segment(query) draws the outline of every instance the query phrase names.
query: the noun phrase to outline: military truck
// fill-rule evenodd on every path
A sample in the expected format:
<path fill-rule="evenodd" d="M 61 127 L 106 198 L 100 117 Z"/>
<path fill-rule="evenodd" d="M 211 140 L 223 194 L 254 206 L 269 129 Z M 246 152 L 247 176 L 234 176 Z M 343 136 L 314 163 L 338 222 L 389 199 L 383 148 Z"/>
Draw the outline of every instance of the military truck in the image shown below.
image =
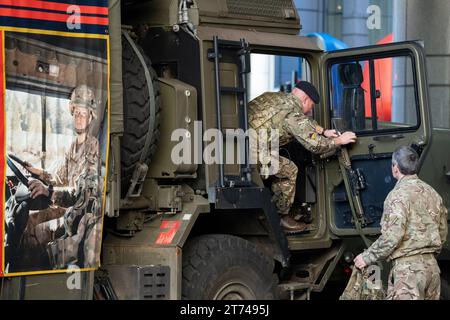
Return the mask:
<path fill-rule="evenodd" d="M 406 42 L 329 52 L 324 52 L 313 39 L 298 35 L 301 29 L 300 19 L 292 0 L 177 0 L 121 1 L 110 0 L 111 103 L 109 172 L 100 270 L 82 273 L 81 289 L 68 289 L 68 274 L 59 274 L 5 278 L 2 284 L 1 298 L 155 299 L 309 299 L 312 292 L 322 292 L 330 279 L 347 280 L 349 267 L 354 257 L 379 235 L 384 199 L 395 183 L 390 173 L 392 152 L 401 145 L 411 145 L 421 156 L 420 176 L 438 190 L 449 207 L 450 203 L 450 151 L 443 147 L 450 137 L 448 130 L 431 128 L 424 49 L 419 42 Z M 299 169 L 295 202 L 296 209 L 309 221 L 308 231 L 287 237 L 280 226 L 280 218 L 271 199 L 270 180 L 263 180 L 249 160 L 248 141 L 239 139 L 248 128 L 247 107 L 249 100 L 263 89 L 259 85 L 267 80 L 258 59 L 275 63 L 282 57 L 298 60 L 295 77 L 310 81 L 318 87 L 323 100 L 315 107 L 313 117 L 322 127 L 356 131 L 359 141 L 347 149 L 323 156 L 310 155 L 297 141 L 281 149 L 281 153 L 296 163 Z M 202 162 L 203 151 L 213 139 L 204 135 L 210 129 L 237 130 L 230 149 L 219 144 L 216 154 L 225 158 L 230 150 L 243 150 L 243 163 L 223 164 Z M 192 157 L 201 160 L 175 164 L 172 155 L 180 140 L 188 140 Z M 448 289 L 450 249 L 448 242 L 439 257 L 443 280 L 443 292 Z M 391 66 L 392 74 L 383 74 L 385 62 Z M 390 105 L 390 114 L 385 114 L 381 104 Z M 388 266 L 383 264 L 382 271 L 385 278 Z M 384 84 L 392 77 L 390 88 Z"/>

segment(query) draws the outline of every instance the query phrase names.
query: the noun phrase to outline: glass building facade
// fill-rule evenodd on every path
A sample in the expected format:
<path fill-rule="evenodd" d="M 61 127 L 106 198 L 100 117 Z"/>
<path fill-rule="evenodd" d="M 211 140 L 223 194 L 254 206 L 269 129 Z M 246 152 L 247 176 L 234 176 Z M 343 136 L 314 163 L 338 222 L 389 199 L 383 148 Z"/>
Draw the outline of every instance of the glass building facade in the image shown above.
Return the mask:
<path fill-rule="evenodd" d="M 342 41 L 351 47 L 364 46 L 376 44 L 393 32 L 393 18 L 394 2 L 390 0 L 320 0 L 314 1 L 296 0 L 297 8 L 302 21 L 302 35 L 315 32 L 326 33 Z M 380 24 L 369 30 L 367 26 L 368 17 L 373 14 L 378 14 Z M 369 10 L 373 8 L 380 11 Z"/>
<path fill-rule="evenodd" d="M 326 33 L 342 41 L 350 47 L 356 47 L 379 44 L 386 42 L 396 42 L 408 40 L 422 40 L 427 56 L 427 63 L 429 87 L 429 98 L 432 114 L 432 119 L 434 127 L 450 128 L 450 71 L 450 21 L 449 17 L 450 7 L 450 1 L 446 0 L 304 0 L 295 0 L 302 24 L 301 35 L 307 35 L 311 33 Z M 291 71 L 295 66 L 295 60 L 282 58 L 275 62 L 275 87 L 292 79 Z"/>

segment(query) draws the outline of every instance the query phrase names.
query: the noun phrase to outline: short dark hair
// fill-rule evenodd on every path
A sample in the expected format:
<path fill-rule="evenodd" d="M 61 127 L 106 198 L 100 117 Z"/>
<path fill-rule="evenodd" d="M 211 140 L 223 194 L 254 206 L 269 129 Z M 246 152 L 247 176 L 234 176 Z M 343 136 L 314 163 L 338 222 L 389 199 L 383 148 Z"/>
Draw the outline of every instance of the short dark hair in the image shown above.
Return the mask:
<path fill-rule="evenodd" d="M 295 87 L 305 92 L 311 99 L 315 104 L 318 104 L 320 101 L 320 96 L 315 86 L 310 83 L 306 81 L 298 81 Z"/>
<path fill-rule="evenodd" d="M 397 165 L 400 171 L 404 175 L 412 175 L 417 173 L 419 157 L 416 151 L 412 148 L 408 146 L 402 146 L 397 148 L 393 154 L 392 159 L 392 164 Z"/>

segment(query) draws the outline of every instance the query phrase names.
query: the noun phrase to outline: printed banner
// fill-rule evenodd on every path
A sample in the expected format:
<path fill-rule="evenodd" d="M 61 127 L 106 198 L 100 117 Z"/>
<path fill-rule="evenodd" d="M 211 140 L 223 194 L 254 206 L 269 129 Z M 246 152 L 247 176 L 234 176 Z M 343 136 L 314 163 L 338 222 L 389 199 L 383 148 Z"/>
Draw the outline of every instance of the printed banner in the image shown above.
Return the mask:
<path fill-rule="evenodd" d="M 108 4 L 107 0 L 47 1 L 25 0 L 6 1 L 0 0 L 1 73 L 0 84 L 0 158 L 0 173 L 5 178 L 0 188 L 4 209 L 2 213 L 3 226 L 2 231 L 3 247 L 0 253 L 2 264 L 1 276 L 9 276 L 59 272 L 64 272 L 68 269 L 93 270 L 99 267 L 105 198 L 109 128 L 109 67 Z"/>

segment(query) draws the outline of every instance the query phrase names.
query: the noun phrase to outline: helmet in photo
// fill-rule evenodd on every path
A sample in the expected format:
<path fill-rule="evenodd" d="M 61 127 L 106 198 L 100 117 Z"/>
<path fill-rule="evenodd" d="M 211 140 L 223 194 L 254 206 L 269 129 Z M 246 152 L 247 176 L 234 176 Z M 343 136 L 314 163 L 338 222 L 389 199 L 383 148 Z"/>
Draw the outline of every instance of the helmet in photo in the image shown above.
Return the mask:
<path fill-rule="evenodd" d="M 75 107 L 79 107 L 88 109 L 95 120 L 97 118 L 96 114 L 97 104 L 95 98 L 94 90 L 86 85 L 78 85 L 73 91 L 71 95 L 69 106 L 72 117 L 74 112 Z"/>

